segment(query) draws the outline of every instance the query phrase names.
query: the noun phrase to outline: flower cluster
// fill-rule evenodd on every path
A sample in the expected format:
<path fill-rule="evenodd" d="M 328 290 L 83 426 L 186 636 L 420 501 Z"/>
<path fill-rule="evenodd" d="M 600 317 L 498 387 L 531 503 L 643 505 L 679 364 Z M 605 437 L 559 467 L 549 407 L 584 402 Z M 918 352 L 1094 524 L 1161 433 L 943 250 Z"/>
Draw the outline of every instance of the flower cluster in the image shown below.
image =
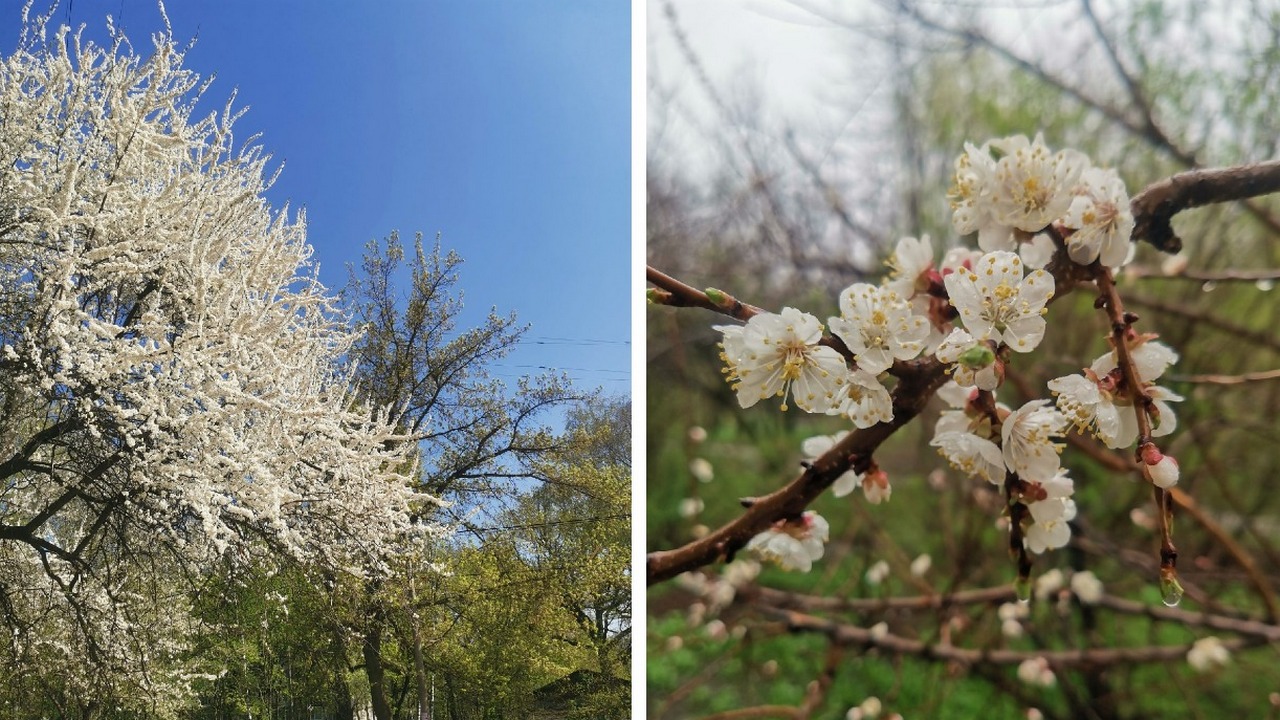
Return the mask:
<path fill-rule="evenodd" d="M 1177 426 L 1169 403 L 1182 398 L 1153 384 L 1178 356 L 1153 336 L 1130 332 L 1080 374 L 1056 378 L 1047 384 L 1055 399 L 1035 398 L 1014 409 L 997 400 L 1012 358 L 1035 350 L 1045 337 L 1047 306 L 1056 291 L 1054 276 L 1045 269 L 1054 261 L 1102 268 L 1120 266 L 1128 260 L 1133 222 L 1125 186 L 1115 171 L 1092 166 L 1088 158 L 1075 150 L 1050 151 L 1041 137 L 1016 136 L 972 145 L 956 160 L 951 198 L 953 228 L 960 234 L 976 233 L 979 250 L 951 249 L 938 260 L 929 237 L 901 239 L 888 260 L 891 273 L 878 285 L 860 282 L 845 288 L 838 297 L 839 315 L 827 318 L 828 335 L 818 317 L 793 308 L 755 314 L 744 325 L 720 326 L 727 375 L 743 408 L 775 395 L 809 412 L 845 416 L 859 430 L 895 420 L 891 376 L 901 377 L 919 357 L 942 364 L 951 379 L 937 392 L 949 406 L 939 416 L 931 443 L 955 470 L 998 487 L 1006 499 L 1014 538 L 1024 552 L 1039 554 L 1067 545 L 1077 510 L 1073 497 L 1074 483 L 1061 463 L 1062 438 L 1071 427 L 1095 435 L 1111 448 L 1132 446 L 1140 440 L 1137 400 L 1151 421 L 1151 437 L 1166 435 Z M 822 554 L 814 540 L 827 534 L 825 521 L 816 533 L 807 521 L 786 521 L 753 539 L 748 547 L 786 567 L 805 569 Z M 890 498 L 888 475 L 872 460 L 834 480 L 832 494 L 841 498 L 860 486 L 867 500 L 876 505 Z M 1165 489 L 1178 481 L 1178 463 L 1144 438 L 1140 451 L 1146 478 Z M 846 433 L 809 439 L 802 450 L 810 460 L 831 453 Z M 1084 577 L 1078 594 L 1092 601 L 1101 591 Z"/>
<path fill-rule="evenodd" d="M 1072 261 L 1087 265 L 1099 260 L 1109 268 L 1124 265 L 1130 253 L 1129 237 L 1135 225 L 1125 185 L 1114 170 L 1092 167 L 1088 158 L 1074 149 L 1051 152 L 1039 135 L 1032 142 L 1021 136 L 992 140 L 980 147 L 966 143 L 964 152 L 955 162 L 954 184 L 949 194 L 953 211 L 953 228 L 962 235 L 977 232 L 979 246 L 985 251 L 1012 251 L 1046 228 L 1055 227 L 1066 237 L 1066 249 Z"/>

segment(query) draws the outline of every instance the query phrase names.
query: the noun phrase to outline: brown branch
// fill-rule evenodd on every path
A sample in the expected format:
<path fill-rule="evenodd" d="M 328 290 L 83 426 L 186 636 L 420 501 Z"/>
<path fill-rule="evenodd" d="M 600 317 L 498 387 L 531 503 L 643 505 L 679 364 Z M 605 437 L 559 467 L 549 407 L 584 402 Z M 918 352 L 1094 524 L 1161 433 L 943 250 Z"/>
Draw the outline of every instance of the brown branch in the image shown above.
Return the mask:
<path fill-rule="evenodd" d="M 1006 585 L 962 591 L 946 595 L 903 596 L 872 599 L 848 599 L 778 590 L 757 585 L 750 585 L 740 589 L 738 596 L 740 602 L 772 608 L 779 611 L 794 610 L 810 613 L 816 611 L 846 611 L 870 613 L 888 610 L 935 610 L 947 607 L 987 604 L 1012 601 L 1015 597 L 1012 588 Z M 1106 594 L 1091 605 L 1130 615 L 1142 615 L 1155 620 L 1236 633 L 1271 642 L 1280 641 L 1280 626 L 1270 622 L 1148 604 Z"/>
<path fill-rule="evenodd" d="M 1226 385 L 1234 385 L 1252 382 L 1280 379 L 1280 368 L 1275 370 L 1263 371 L 1233 375 L 1218 375 L 1214 374 L 1194 375 L 1177 375 L 1171 374 L 1166 377 L 1171 381 L 1190 383 L 1196 383 Z"/>
<path fill-rule="evenodd" d="M 1149 186 L 1131 200 L 1131 210 L 1136 224 L 1130 238 L 1134 241 L 1145 240 L 1163 252 L 1176 253 L 1182 248 L 1182 241 L 1174 232 L 1170 222 L 1173 216 L 1185 210 L 1210 204 L 1247 199 L 1280 191 L 1280 159 L 1256 164 L 1226 168 L 1198 169 L 1177 174 Z"/>
<path fill-rule="evenodd" d="M 756 609 L 765 615 L 782 621 L 790 632 L 808 632 L 822 634 L 841 644 L 874 648 L 897 655 L 911 655 L 926 659 L 960 663 L 964 665 L 1017 665 L 1027 660 L 1043 658 L 1054 668 L 1182 661 L 1192 645 L 1164 645 L 1140 647 L 1092 648 L 1055 650 L 970 649 L 942 643 L 931 644 L 889 633 L 873 635 L 869 629 L 790 610 L 761 606 Z M 1223 641 L 1222 645 L 1230 652 L 1280 639 L 1280 628 L 1265 626 L 1276 631 Z M 1156 608 L 1150 608 L 1151 613 L 1157 613 Z"/>
<path fill-rule="evenodd" d="M 1012 601 L 1015 597 L 1013 588 L 1008 585 L 949 593 L 899 597 L 857 598 L 818 596 L 770 588 L 758 585 L 750 585 L 739 589 L 739 596 L 748 602 L 757 599 L 773 607 L 809 611 L 825 611 L 871 613 L 893 610 L 938 610 L 950 607 Z"/>
<path fill-rule="evenodd" d="M 809 466 L 793 481 L 772 493 L 755 499 L 742 515 L 698 540 L 676 549 L 649 553 L 647 560 L 647 580 L 649 585 L 669 579 L 683 572 L 723 559 L 728 560 L 752 538 L 779 519 L 797 516 L 838 478 L 850 469 L 865 469 L 874 450 L 898 429 L 911 421 L 922 410 L 934 393 L 946 380 L 945 365 L 932 358 L 897 364 L 903 371 L 892 393 L 894 418 L 891 422 L 853 431 Z"/>
<path fill-rule="evenodd" d="M 798 708 L 787 706 L 765 705 L 719 712 L 702 717 L 702 720 L 735 720 L 739 718 L 759 718 L 770 717 L 797 718 Z"/>
<path fill-rule="evenodd" d="M 708 309 L 744 321 L 765 311 L 761 308 L 743 303 L 724 292 L 725 301 L 717 304 L 703 291 L 699 290 L 665 274 L 651 266 L 646 267 L 646 280 L 667 294 L 655 298 L 651 297 L 652 303 L 678 307 L 698 307 Z"/>

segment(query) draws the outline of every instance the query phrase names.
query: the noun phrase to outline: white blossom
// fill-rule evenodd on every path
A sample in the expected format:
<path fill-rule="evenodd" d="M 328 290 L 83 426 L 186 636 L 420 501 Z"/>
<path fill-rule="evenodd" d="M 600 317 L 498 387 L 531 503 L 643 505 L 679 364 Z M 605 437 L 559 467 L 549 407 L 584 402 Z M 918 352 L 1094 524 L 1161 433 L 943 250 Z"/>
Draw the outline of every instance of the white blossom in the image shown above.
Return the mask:
<path fill-rule="evenodd" d="M 1099 377 L 1088 368 L 1083 375 L 1069 375 L 1049 380 L 1048 387 L 1056 397 L 1057 406 L 1071 423 L 1082 432 L 1092 433 L 1112 449 L 1127 447 L 1136 442 L 1138 431 L 1136 412 L 1127 394 L 1118 390 L 1118 371 Z M 1152 435 L 1158 437 L 1171 433 L 1176 427 L 1176 415 L 1167 403 L 1182 400 L 1181 396 L 1158 386 L 1148 386 L 1145 391 L 1153 400 L 1158 422 L 1153 422 Z"/>
<path fill-rule="evenodd" d="M 910 567 L 910 571 L 913 576 L 920 577 L 926 574 L 931 567 L 932 563 L 931 557 L 928 553 L 920 555 L 911 562 Z"/>
<path fill-rule="evenodd" d="M 887 562 L 883 560 L 878 560 L 868 568 L 865 574 L 865 578 L 868 584 L 874 586 L 878 585 L 886 579 L 890 572 L 890 568 Z"/>
<path fill-rule="evenodd" d="M 1196 640 L 1186 655 L 1188 664 L 1197 672 L 1204 673 L 1218 667 L 1223 667 L 1230 663 L 1230 653 L 1222 643 L 1220 639 L 1215 636 L 1210 636 Z"/>
<path fill-rule="evenodd" d="M 689 471 L 699 482 L 706 483 L 711 482 L 714 478 L 714 467 L 710 461 L 704 458 L 698 457 L 689 461 Z"/>
<path fill-rule="evenodd" d="M 1029 241 L 1019 245 L 1018 252 L 1026 267 L 1034 269 L 1041 269 L 1047 266 L 1057 249 L 1053 240 L 1047 233 L 1039 233 Z"/>
<path fill-rule="evenodd" d="M 971 477 L 982 479 L 999 486 L 1004 483 L 1006 467 L 1000 447 L 991 441 L 968 432 L 948 432 L 935 435 L 930 445 L 939 448 L 939 453 L 948 460 L 951 466 Z"/>
<path fill-rule="evenodd" d="M 986 340 L 977 340 L 965 330 L 956 328 L 944 339 L 935 352 L 937 359 L 943 362 L 953 364 L 950 369 L 952 378 L 957 385 L 968 388 L 975 387 L 984 390 L 992 391 L 998 388 L 1001 379 L 995 354 L 988 346 Z"/>
<path fill-rule="evenodd" d="M 799 519 L 779 521 L 751 539 L 746 545 L 746 549 L 755 553 L 763 559 L 774 563 L 783 569 L 807 572 L 811 569 L 812 563 L 823 556 L 825 543 L 829 537 L 829 525 L 823 517 L 812 511 L 806 511 Z"/>
<path fill-rule="evenodd" d="M 1057 473 L 1060 466 L 1060 446 L 1052 442 L 1051 438 L 1062 436 L 1066 426 L 1066 418 L 1049 404 L 1048 400 L 1041 399 L 1028 402 L 1005 418 L 1002 424 L 1002 450 L 1006 466 L 1025 480 L 1039 480 L 1051 478 Z"/>
<path fill-rule="evenodd" d="M 1027 506 L 1034 521 L 1026 529 L 1024 536 L 1024 544 L 1027 549 L 1036 554 L 1042 554 L 1046 551 L 1066 546 L 1070 539 L 1070 529 L 1067 523 L 1075 517 L 1076 509 L 1075 502 L 1068 498 L 1050 498 L 1045 500 L 1029 503 Z"/>
<path fill-rule="evenodd" d="M 826 412 L 831 406 L 847 374 L 844 358 L 833 349 L 819 344 L 822 338 L 822 324 L 813 316 L 788 307 L 781 314 L 763 313 L 754 316 L 743 326 L 720 326 L 715 328 L 723 332 L 722 356 L 728 367 L 728 378 L 732 382 L 741 406 L 747 408 L 766 398 L 777 396 L 782 398 L 785 411 L 787 396 L 793 398 L 798 406 L 809 412 Z"/>
<path fill-rule="evenodd" d="M 1071 591 L 1079 600 L 1083 604 L 1089 605 L 1096 604 L 1101 598 L 1103 594 L 1103 584 L 1092 571 L 1079 571 L 1072 575 L 1070 583 Z"/>
<path fill-rule="evenodd" d="M 843 388 L 839 392 L 829 413 L 843 415 L 849 418 L 857 428 L 867 428 L 882 422 L 891 422 L 893 418 L 893 407 L 892 398 L 887 388 L 871 373 L 859 367 L 849 374 Z"/>
<path fill-rule="evenodd" d="M 811 461 L 816 459 L 827 452 L 848 434 L 848 430 L 836 434 L 811 437 L 802 442 L 802 451 L 806 458 Z M 831 486 L 832 493 L 836 497 L 843 497 L 849 494 L 858 487 L 862 479 L 861 475 L 850 470 L 842 474 Z"/>
<path fill-rule="evenodd" d="M 690 497 L 681 499 L 679 506 L 679 515 L 683 518 L 691 518 L 695 517 L 704 510 L 705 505 L 703 500 L 698 497 Z"/>
<path fill-rule="evenodd" d="M 1146 383 L 1153 382 L 1161 377 L 1168 368 L 1179 360 L 1178 352 L 1154 339 L 1154 335 L 1138 336 L 1136 341 L 1129 344 L 1128 351 L 1132 362 L 1140 378 Z M 1104 377 L 1119 366 L 1117 351 L 1113 350 L 1100 356 L 1091 364 L 1090 369 L 1099 377 Z"/>
<path fill-rule="evenodd" d="M 1017 676 L 1023 683 L 1044 687 L 1052 687 L 1056 682 L 1056 678 L 1046 659 L 1041 656 L 1024 660 L 1017 669 Z"/>
<path fill-rule="evenodd" d="M 997 222 L 1028 232 L 1038 232 L 1066 213 L 1072 200 L 1071 190 L 1088 164 L 1087 158 L 1077 151 L 1065 150 L 1053 153 L 1044 144 L 1041 136 L 1037 135 L 1034 141 L 1028 141 L 1025 136 L 1015 136 L 992 142 L 991 145 L 1004 153 L 996 164 L 992 211 Z"/>
<path fill-rule="evenodd" d="M 967 330 L 977 339 L 992 339 L 1005 344 L 1017 352 L 1029 352 L 1041 342 L 1045 328 L 1044 313 L 1046 304 L 1054 292 L 1054 278 L 1042 270 L 1033 270 L 1024 280 L 1021 258 L 1010 252 L 992 252 L 982 257 L 974 270 L 962 269 L 946 276 L 944 280 L 952 305 L 958 310 Z"/>
<path fill-rule="evenodd" d="M 979 148 L 967 142 L 963 145 L 966 151 L 958 157 L 954 165 L 953 184 L 948 194 L 952 210 L 952 224 L 957 233 L 963 235 L 978 232 L 980 245 L 984 250 L 1013 249 L 1014 243 L 1010 229 L 997 221 L 994 215 L 994 198 L 996 190 L 996 161 L 990 156 L 990 142 Z"/>
<path fill-rule="evenodd" d="M 859 368 L 875 376 L 891 367 L 895 360 L 909 360 L 919 355 L 929 334 L 929 323 L 926 318 L 913 314 L 909 303 L 891 290 L 859 282 L 847 288 L 840 295 L 841 316 L 828 319 L 832 333 L 840 337 L 854 354 Z"/>
<path fill-rule="evenodd" d="M 933 269 L 934 259 L 932 245 L 927 235 L 920 238 L 906 237 L 900 239 L 896 245 L 894 252 L 887 261 L 890 272 L 883 287 L 903 299 L 909 300 L 927 290 L 929 286 L 929 271 Z"/>
<path fill-rule="evenodd" d="M 1118 268 L 1126 262 L 1130 248 L 1130 238 L 1134 225 L 1129 199 L 1124 183 L 1114 169 L 1090 168 L 1082 174 L 1069 208 L 1062 220 L 1064 226 L 1076 229 L 1067 239 L 1068 256 L 1075 262 L 1086 265 L 1098 260 L 1107 267 Z"/>
<path fill-rule="evenodd" d="M 1062 571 L 1057 568 L 1052 568 L 1036 578 L 1035 582 L 1034 593 L 1036 598 L 1041 601 L 1047 600 L 1061 589 L 1064 585 L 1066 580 Z"/>

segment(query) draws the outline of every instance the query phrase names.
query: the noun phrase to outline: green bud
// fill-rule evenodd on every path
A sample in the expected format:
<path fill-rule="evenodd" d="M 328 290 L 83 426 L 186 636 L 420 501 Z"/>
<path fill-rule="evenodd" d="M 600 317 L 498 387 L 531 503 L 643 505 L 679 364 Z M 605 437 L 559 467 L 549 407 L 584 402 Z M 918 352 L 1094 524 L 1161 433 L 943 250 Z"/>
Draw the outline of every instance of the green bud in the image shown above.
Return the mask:
<path fill-rule="evenodd" d="M 727 296 L 724 292 L 714 288 L 706 288 L 704 292 L 709 301 L 716 305 L 724 305 L 727 301 Z"/>
<path fill-rule="evenodd" d="M 968 368 L 975 370 L 981 369 L 990 366 L 995 360 L 995 353 L 987 343 L 983 342 L 975 345 L 962 353 L 957 360 L 958 363 Z"/>

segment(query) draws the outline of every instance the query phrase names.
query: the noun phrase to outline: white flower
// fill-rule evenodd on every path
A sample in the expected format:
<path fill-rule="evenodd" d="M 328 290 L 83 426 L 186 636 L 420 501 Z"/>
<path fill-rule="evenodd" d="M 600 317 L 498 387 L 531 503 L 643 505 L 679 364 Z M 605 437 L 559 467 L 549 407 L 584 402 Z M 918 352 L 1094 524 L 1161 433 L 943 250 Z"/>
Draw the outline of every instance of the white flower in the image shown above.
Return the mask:
<path fill-rule="evenodd" d="M 1067 499 L 1051 498 L 1043 501 L 1034 502 L 1027 505 L 1034 521 L 1026 530 L 1024 537 L 1024 544 L 1027 549 L 1036 554 L 1042 554 L 1046 551 L 1066 546 L 1070 539 L 1070 529 L 1067 523 L 1076 516 L 1076 507 L 1074 501 Z"/>
<path fill-rule="evenodd" d="M 974 478 L 980 478 L 996 485 L 1003 485 L 1006 468 L 1000 448 L 995 443 L 967 432 L 946 432 L 935 436 L 929 445 L 939 448 L 939 453 L 947 459 L 952 467 Z"/>
<path fill-rule="evenodd" d="M 837 434 L 811 437 L 802 442 L 802 452 L 811 462 L 827 452 L 849 433 L 844 431 Z M 832 492 L 835 497 L 842 497 L 851 493 L 860 483 L 862 476 L 850 470 L 842 474 L 831 486 Z"/>
<path fill-rule="evenodd" d="M 929 286 L 929 271 L 933 269 L 933 251 L 929 237 L 925 235 L 918 239 L 911 237 L 900 238 L 893 253 L 887 261 L 891 270 L 887 280 L 884 284 L 884 288 L 894 293 L 899 297 L 908 300 L 926 291 Z"/>
<path fill-rule="evenodd" d="M 763 559 L 773 562 L 785 570 L 809 571 L 813 563 L 824 555 L 824 545 L 829 537 L 829 525 L 823 517 L 812 511 L 806 511 L 799 519 L 778 521 L 770 528 L 758 534 L 747 543 L 746 549 L 754 552 Z"/>
<path fill-rule="evenodd" d="M 781 314 L 764 313 L 754 316 L 743 326 L 717 326 L 724 333 L 722 358 L 728 366 L 728 378 L 734 385 L 740 405 L 747 409 L 766 397 L 783 396 L 783 410 L 787 408 L 786 399 L 789 394 L 801 408 L 809 412 L 827 412 L 847 376 L 847 368 L 843 357 L 833 349 L 820 345 L 823 327 L 816 317 L 791 308 L 784 308 Z"/>
<path fill-rule="evenodd" d="M 1020 637 L 1023 633 L 1022 620 L 1030 616 L 1030 609 L 1028 604 L 1020 603 L 1004 603 L 998 609 L 998 617 L 1001 622 L 1001 630 L 1003 635 L 1010 638 Z"/>
<path fill-rule="evenodd" d="M 868 584 L 875 586 L 880 584 L 883 580 L 887 578 L 890 572 L 890 568 L 886 561 L 879 560 L 869 567 L 865 574 L 865 578 Z"/>
<path fill-rule="evenodd" d="M 1067 239 L 1068 254 L 1074 262 L 1086 265 L 1100 259 L 1103 265 L 1115 268 L 1124 264 L 1130 249 L 1129 239 L 1134 226 L 1134 219 L 1130 210 L 1130 202 L 1124 183 L 1114 169 L 1089 168 L 1083 174 L 1069 208 L 1062 220 L 1065 226 L 1077 229 Z"/>
<path fill-rule="evenodd" d="M 1087 159 L 1078 151 L 1068 150 L 1051 153 L 1039 134 L 1031 143 L 1024 136 L 1013 136 L 990 144 L 1005 153 L 996 164 L 992 211 L 997 222 L 1028 232 L 1038 232 L 1066 213 L 1072 201 L 1070 191 L 1088 164 Z"/>
<path fill-rule="evenodd" d="M 1036 234 L 1030 241 L 1019 245 L 1018 252 L 1024 263 L 1027 267 L 1035 269 L 1044 268 L 1052 258 L 1057 248 L 1051 237 L 1045 233 Z"/>
<path fill-rule="evenodd" d="M 932 562 L 930 554 L 922 554 L 913 560 L 910 566 L 910 571 L 913 576 L 922 577 L 931 567 Z"/>
<path fill-rule="evenodd" d="M 877 641 L 881 640 L 888 635 L 888 625 L 884 622 L 880 622 L 870 627 L 868 633 L 871 639 Z"/>
<path fill-rule="evenodd" d="M 705 506 L 703 499 L 696 497 L 682 499 L 679 508 L 679 513 L 682 518 L 692 518 L 702 512 Z"/>
<path fill-rule="evenodd" d="M 1064 575 L 1061 570 L 1056 567 L 1042 574 L 1036 579 L 1034 592 L 1037 599 L 1042 601 L 1047 599 L 1060 590 L 1064 585 L 1065 580 Z"/>
<path fill-rule="evenodd" d="M 1054 278 L 1042 270 L 1034 270 L 1024 280 L 1020 257 L 1010 252 L 993 252 L 981 257 L 975 270 L 958 270 L 944 279 L 951 303 L 959 312 L 967 330 L 976 338 L 997 340 L 1020 352 L 1029 352 L 1039 344 L 1044 335 L 1045 325 L 1043 315 L 1046 303 L 1054 292 Z"/>
<path fill-rule="evenodd" d="M 1163 375 L 1167 368 L 1179 360 L 1177 352 L 1168 346 L 1154 340 L 1155 335 L 1143 335 L 1129 345 L 1129 355 L 1140 378 L 1147 383 L 1153 382 Z M 1110 373 L 1118 367 L 1118 358 L 1115 349 L 1095 359 L 1090 368 L 1100 378 Z"/>
<path fill-rule="evenodd" d="M 960 269 L 972 269 L 984 254 L 982 250 L 976 250 L 969 248 L 957 247 L 949 250 L 945 253 L 940 264 L 940 271 L 944 276 Z"/>
<path fill-rule="evenodd" d="M 1080 571 L 1072 575 L 1070 583 L 1071 591 L 1079 600 L 1083 604 L 1089 605 L 1096 604 L 1101 598 L 1103 594 L 1103 585 L 1092 571 Z"/>
<path fill-rule="evenodd" d="M 877 697 L 872 696 L 865 699 L 858 707 L 861 712 L 861 717 L 865 720 L 873 720 L 878 717 L 882 710 L 882 703 Z"/>
<path fill-rule="evenodd" d="M 1197 640 L 1189 650 L 1187 654 L 1187 661 L 1195 671 L 1203 673 L 1212 669 L 1216 666 L 1226 666 L 1230 661 L 1230 653 L 1216 636 L 1210 636 Z"/>
<path fill-rule="evenodd" d="M 958 234 L 966 235 L 977 231 L 981 242 L 983 235 L 999 234 L 1002 229 L 1007 237 L 1007 230 L 998 226 L 993 215 L 993 196 L 995 188 L 996 164 L 989 151 L 989 144 L 984 144 L 980 149 L 968 142 L 964 143 L 965 152 L 956 159 L 954 166 L 953 184 L 947 195 L 953 212 L 952 219 L 953 227 Z"/>
<path fill-rule="evenodd" d="M 1037 657 L 1026 660 L 1020 664 L 1017 670 L 1017 677 L 1025 683 L 1049 688 L 1055 684 L 1056 678 L 1046 659 L 1042 657 Z"/>
<path fill-rule="evenodd" d="M 1067 424 L 1066 418 L 1049 404 L 1049 400 L 1041 399 L 1028 402 L 1005 418 L 1002 425 L 1002 450 L 1006 466 L 1024 479 L 1037 481 L 1052 478 L 1060 467 L 1059 446 L 1052 442 L 1051 437 L 1061 437 Z"/>
<path fill-rule="evenodd" d="M 965 330 L 956 327 L 937 348 L 935 355 L 939 361 L 953 364 L 951 374 L 955 383 L 966 388 L 973 387 L 990 391 L 997 389 L 1001 379 L 995 354 L 990 348 L 985 340 L 976 340 Z"/>
<path fill-rule="evenodd" d="M 882 422 L 891 422 L 893 418 L 893 409 L 892 398 L 888 391 L 875 375 L 860 367 L 849 374 L 829 413 L 843 415 L 849 418 L 857 428 L 866 428 Z"/>
<path fill-rule="evenodd" d="M 714 466 L 707 460 L 701 457 L 692 459 L 689 463 L 689 471 L 697 480 L 703 483 L 711 482 L 714 478 Z"/>
<path fill-rule="evenodd" d="M 831 331 L 843 340 L 853 353 L 859 368 L 875 375 L 887 370 L 895 360 L 909 360 L 919 355 L 929 334 L 929 323 L 926 318 L 912 313 L 910 304 L 891 290 L 859 282 L 847 288 L 841 293 L 840 302 L 841 316 L 828 319 Z"/>
<path fill-rule="evenodd" d="M 1057 405 L 1071 423 L 1081 431 L 1092 433 L 1113 449 L 1130 446 L 1136 441 L 1138 432 L 1136 413 L 1126 393 L 1117 386 L 1122 380 L 1118 370 L 1099 377 L 1090 369 L 1083 375 L 1072 375 L 1056 378 L 1048 383 L 1048 387 L 1057 397 Z M 1153 422 L 1152 435 L 1156 437 L 1167 435 L 1176 428 L 1176 416 L 1167 403 L 1182 400 L 1181 396 L 1158 386 L 1148 386 L 1145 391 L 1153 400 L 1158 422 Z"/>

